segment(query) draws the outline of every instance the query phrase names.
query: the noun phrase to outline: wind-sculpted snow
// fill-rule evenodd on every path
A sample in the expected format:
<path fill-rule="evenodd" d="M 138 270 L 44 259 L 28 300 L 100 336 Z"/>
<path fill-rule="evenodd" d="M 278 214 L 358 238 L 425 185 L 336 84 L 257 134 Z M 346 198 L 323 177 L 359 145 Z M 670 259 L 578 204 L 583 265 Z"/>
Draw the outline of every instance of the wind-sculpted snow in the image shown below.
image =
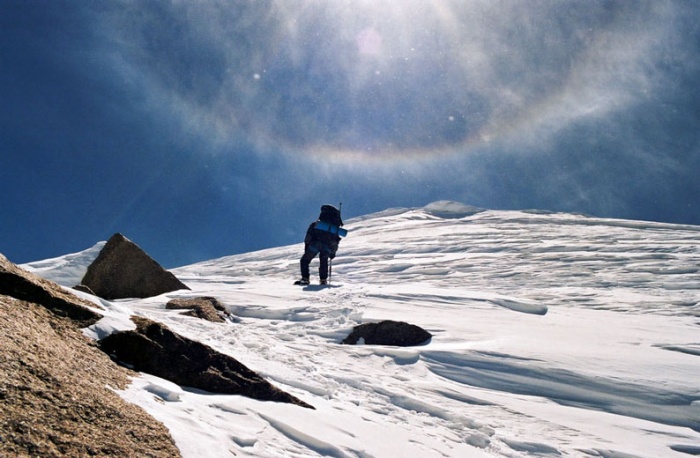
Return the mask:
<path fill-rule="evenodd" d="M 33 262 L 23 265 L 25 269 L 64 286 L 71 287 L 80 284 L 82 279 L 87 271 L 88 266 L 95 260 L 106 243 L 103 241 L 84 251 L 46 260 Z"/>
<path fill-rule="evenodd" d="M 700 227 L 617 220 L 536 211 L 518 212 L 483 211 L 445 201 L 422 209 L 394 209 L 345 222 L 350 233 L 341 243 L 329 287 L 294 287 L 302 244 L 217 259 L 173 270 L 192 290 L 141 300 L 101 301 L 107 309 L 103 329 L 96 325 L 90 334 L 102 336 L 117 326 L 126 310 L 161 322 L 179 333 L 231 355 L 278 386 L 314 406 L 314 411 L 287 405 L 198 392 L 144 374 L 122 396 L 141 405 L 168 426 L 184 456 L 226 457 L 230 456 L 439 457 L 505 456 L 678 457 L 693 455 L 700 451 L 700 321 Z M 424 346 L 406 348 L 339 344 L 357 324 L 384 320 L 406 321 L 426 329 L 434 337 Z M 164 309 L 169 299 L 211 295 L 226 305 L 233 319 L 220 325 L 186 317 Z M 61 259 L 42 264 L 42 276 L 61 278 Z"/>
<path fill-rule="evenodd" d="M 472 352 L 456 355 L 450 352 L 424 352 L 422 356 L 432 371 L 444 377 L 466 385 L 550 399 L 560 404 L 610 412 L 690 428 L 700 432 L 700 393 L 695 389 L 688 389 L 685 393 L 665 390 L 662 386 L 639 385 L 633 382 L 599 376 L 592 376 L 553 366 L 548 362 L 515 358 L 501 354 Z"/>

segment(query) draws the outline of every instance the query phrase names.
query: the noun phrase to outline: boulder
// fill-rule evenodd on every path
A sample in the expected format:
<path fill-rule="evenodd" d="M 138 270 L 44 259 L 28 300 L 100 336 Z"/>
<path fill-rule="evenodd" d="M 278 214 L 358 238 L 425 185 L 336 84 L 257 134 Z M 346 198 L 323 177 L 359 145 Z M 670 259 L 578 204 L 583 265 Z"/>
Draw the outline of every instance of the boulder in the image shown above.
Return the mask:
<path fill-rule="evenodd" d="M 81 284 L 93 291 L 98 296 L 108 300 L 123 298 L 146 298 L 177 290 L 189 288 L 154 260 L 134 243 L 122 235 L 117 233 L 109 239 L 95 260 L 89 266 Z"/>
<path fill-rule="evenodd" d="M 293 396 L 275 387 L 253 371 L 232 357 L 218 352 L 206 345 L 186 338 L 175 333 L 162 324 L 141 317 L 131 316 L 137 326 L 137 330 L 115 332 L 99 342 L 100 348 L 119 362 L 127 365 L 137 371 L 145 372 L 171 381 L 179 385 L 200 389 L 213 393 L 243 395 L 257 400 L 285 402 L 313 409 L 313 407 Z"/>
<path fill-rule="evenodd" d="M 39 304 L 59 316 L 69 318 L 75 322 L 78 327 L 89 327 L 103 317 L 93 309 L 100 309 L 98 305 L 81 298 L 71 293 L 57 284 L 38 276 L 19 267 L 0 254 L 0 295 L 6 295 L 27 302 Z"/>
<path fill-rule="evenodd" d="M 225 307 L 216 298 L 204 296 L 204 297 L 185 298 L 173 299 L 166 304 L 166 309 L 177 310 L 188 310 L 182 314 L 220 323 L 226 322 L 229 314 Z"/>
<path fill-rule="evenodd" d="M 388 320 L 374 323 L 367 323 L 356 326 L 348 337 L 342 341 L 342 344 L 356 344 L 362 339 L 365 344 L 376 345 L 407 346 L 414 346 L 426 343 L 432 336 L 429 332 L 418 326 L 404 322 L 392 321 Z"/>

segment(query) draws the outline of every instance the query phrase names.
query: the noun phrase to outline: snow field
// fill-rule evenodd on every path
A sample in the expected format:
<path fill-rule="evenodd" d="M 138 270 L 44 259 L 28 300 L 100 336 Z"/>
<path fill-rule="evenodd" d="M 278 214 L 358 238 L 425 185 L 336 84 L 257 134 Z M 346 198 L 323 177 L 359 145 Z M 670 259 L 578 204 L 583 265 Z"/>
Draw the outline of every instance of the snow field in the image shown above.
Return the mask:
<path fill-rule="evenodd" d="M 452 203 L 435 203 L 423 209 L 395 209 L 346 222 L 349 232 L 333 262 L 332 287 L 291 285 L 297 276 L 302 244 L 217 259 L 172 270 L 191 289 L 144 300 L 104 301 L 108 317 L 88 333 L 96 337 L 125 325 L 129 313 L 147 316 L 236 358 L 280 387 L 314 406 L 316 410 L 196 391 L 144 374 L 122 395 L 145 408 L 169 428 L 184 456 L 292 456 L 296 457 L 501 456 L 683 457 L 700 449 L 700 319 L 700 227 L 593 218 L 580 215 L 487 211 Z M 385 319 L 403 320 L 431 331 L 433 341 L 418 347 L 345 346 L 338 344 L 356 324 Z M 216 325 L 163 309 L 169 298 L 212 295 L 228 306 L 234 320 Z M 71 287 L 100 249 L 24 266 Z"/>

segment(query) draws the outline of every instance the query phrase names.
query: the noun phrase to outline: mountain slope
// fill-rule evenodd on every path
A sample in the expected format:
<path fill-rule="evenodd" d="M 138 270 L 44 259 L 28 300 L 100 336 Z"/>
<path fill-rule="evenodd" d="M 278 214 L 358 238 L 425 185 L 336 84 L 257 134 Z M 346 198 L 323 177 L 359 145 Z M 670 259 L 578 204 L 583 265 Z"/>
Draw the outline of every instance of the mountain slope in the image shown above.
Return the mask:
<path fill-rule="evenodd" d="M 687 456 L 700 451 L 700 342 L 697 338 L 700 310 L 700 227 L 604 219 L 569 214 L 487 211 L 443 201 L 421 209 L 396 209 L 347 221 L 349 233 L 333 263 L 332 286 L 293 287 L 303 246 L 282 247 L 194 264 L 172 271 L 192 289 L 143 300 L 101 301 L 111 314 L 104 327 L 118 326 L 124 315 L 133 312 L 161 321 L 178 332 L 231 355 L 318 409 L 314 411 L 237 397 L 205 395 L 144 374 L 122 395 L 145 408 L 168 426 L 184 456 L 542 456 Z M 338 345 L 355 324 L 382 319 L 404 320 L 428 329 L 434 336 L 428 345 L 409 348 Z M 237 322 L 222 325 L 199 321 L 163 308 L 169 298 L 214 295 L 227 305 Z M 25 266 L 43 275 L 73 283 L 80 270 L 60 259 Z"/>

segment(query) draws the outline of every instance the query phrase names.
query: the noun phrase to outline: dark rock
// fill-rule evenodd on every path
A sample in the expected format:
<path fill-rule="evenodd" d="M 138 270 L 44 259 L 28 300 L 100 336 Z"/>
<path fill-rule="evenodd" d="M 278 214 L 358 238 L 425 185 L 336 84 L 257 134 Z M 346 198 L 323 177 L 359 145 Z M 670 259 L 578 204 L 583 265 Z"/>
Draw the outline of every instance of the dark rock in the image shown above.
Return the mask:
<path fill-rule="evenodd" d="M 196 297 L 194 298 L 187 298 L 173 299 L 166 304 L 166 309 L 177 310 L 187 309 L 188 311 L 182 314 L 203 319 L 214 322 L 226 322 L 229 315 L 225 307 L 215 297 Z"/>
<path fill-rule="evenodd" d="M 132 319 L 138 327 L 135 331 L 123 331 L 114 333 L 99 342 L 100 348 L 118 361 L 131 367 L 135 370 L 145 372 L 171 381 L 179 385 L 195 388 L 214 393 L 243 395 L 257 400 L 285 402 L 313 409 L 313 407 L 293 396 L 275 387 L 257 374 L 230 356 L 220 353 L 201 343 L 190 340 L 173 332 L 163 325 L 135 315 Z"/>
<path fill-rule="evenodd" d="M 81 284 L 73 286 L 73 289 L 79 291 L 90 294 L 96 296 L 97 296 L 88 286 Z"/>
<path fill-rule="evenodd" d="M 360 339 L 363 339 L 365 344 L 376 345 L 407 346 L 414 346 L 426 343 L 432 336 L 429 332 L 418 326 L 403 322 L 391 321 L 381 321 L 383 322 L 361 324 L 355 327 L 352 332 L 341 344 L 357 344 Z"/>
<path fill-rule="evenodd" d="M 90 308 L 100 309 L 100 307 L 67 291 L 57 284 L 42 278 L 17 266 L 0 254 L 0 294 L 12 297 L 24 301 L 38 304 L 48 309 L 56 315 L 69 318 L 81 327 L 88 327 L 103 317 Z"/>
<path fill-rule="evenodd" d="M 81 283 L 91 289 L 97 296 L 107 299 L 132 298 L 146 298 L 177 290 L 189 288 L 149 256 L 137 245 L 120 234 L 114 234 L 107 242 L 95 260 L 89 267 Z"/>

